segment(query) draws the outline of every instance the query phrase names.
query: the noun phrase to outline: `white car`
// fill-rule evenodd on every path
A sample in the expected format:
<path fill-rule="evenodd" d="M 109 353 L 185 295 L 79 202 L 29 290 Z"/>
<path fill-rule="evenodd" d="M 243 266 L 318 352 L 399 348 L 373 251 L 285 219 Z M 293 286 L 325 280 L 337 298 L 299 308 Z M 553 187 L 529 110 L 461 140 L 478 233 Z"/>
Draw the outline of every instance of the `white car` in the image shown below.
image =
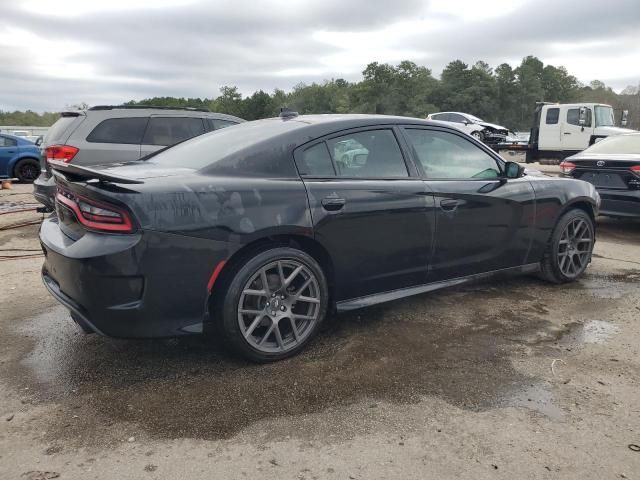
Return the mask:
<path fill-rule="evenodd" d="M 504 142 L 507 136 L 509 131 L 506 127 L 486 122 L 481 119 L 470 114 L 459 112 L 440 112 L 427 115 L 427 119 L 441 121 L 454 126 L 478 139 L 479 140 L 489 144 Z"/>

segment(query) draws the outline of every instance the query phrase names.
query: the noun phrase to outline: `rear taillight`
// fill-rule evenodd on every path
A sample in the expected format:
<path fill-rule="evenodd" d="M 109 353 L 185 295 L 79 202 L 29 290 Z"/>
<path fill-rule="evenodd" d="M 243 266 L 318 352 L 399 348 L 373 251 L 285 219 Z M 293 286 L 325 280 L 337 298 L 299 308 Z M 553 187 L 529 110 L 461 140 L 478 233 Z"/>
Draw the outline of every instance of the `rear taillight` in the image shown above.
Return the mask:
<path fill-rule="evenodd" d="M 67 163 L 71 162 L 80 149 L 69 145 L 53 145 L 45 148 L 45 157 L 48 162 L 53 160 L 60 161 Z"/>
<path fill-rule="evenodd" d="M 640 165 L 637 165 L 630 167 L 630 170 L 635 173 L 640 174 Z"/>
<path fill-rule="evenodd" d="M 66 191 L 59 189 L 56 196 L 57 201 L 63 204 L 72 210 L 80 223 L 89 229 L 100 231 L 124 233 L 129 233 L 133 231 L 133 224 L 129 215 L 126 211 L 112 205 L 99 202 L 83 197 L 80 197 Z"/>
<path fill-rule="evenodd" d="M 568 174 L 576 168 L 576 166 L 573 162 L 564 161 L 559 164 L 560 168 L 564 174 Z"/>

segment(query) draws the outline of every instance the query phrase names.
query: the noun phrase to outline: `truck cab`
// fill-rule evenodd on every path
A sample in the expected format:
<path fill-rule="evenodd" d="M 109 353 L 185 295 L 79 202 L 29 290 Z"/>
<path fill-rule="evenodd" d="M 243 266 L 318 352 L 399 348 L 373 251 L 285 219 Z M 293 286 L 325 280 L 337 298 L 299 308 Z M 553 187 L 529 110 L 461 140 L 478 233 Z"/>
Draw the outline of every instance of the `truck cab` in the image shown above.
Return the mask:
<path fill-rule="evenodd" d="M 531 132 L 527 155 L 527 162 L 536 161 L 541 158 L 552 159 L 563 159 L 587 148 L 599 139 L 614 135 L 634 132 L 632 130 L 615 126 L 614 110 L 610 105 L 594 103 L 580 103 L 566 104 L 538 103 L 534 115 L 534 121 Z"/>

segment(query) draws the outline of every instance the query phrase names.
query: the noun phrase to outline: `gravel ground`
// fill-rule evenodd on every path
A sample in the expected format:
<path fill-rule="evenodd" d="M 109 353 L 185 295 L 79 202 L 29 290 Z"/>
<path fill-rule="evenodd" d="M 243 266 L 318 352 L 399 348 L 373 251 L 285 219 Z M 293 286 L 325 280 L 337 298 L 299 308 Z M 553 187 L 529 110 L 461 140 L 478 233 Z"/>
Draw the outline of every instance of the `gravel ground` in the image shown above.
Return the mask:
<path fill-rule="evenodd" d="M 258 366 L 242 362 L 199 337 L 145 341 L 117 340 L 81 334 L 63 309 L 47 294 L 38 276 L 41 263 L 36 224 L 8 230 L 2 227 L 41 218 L 32 211 L 0 215 L 0 304 L 0 479 L 224 478 L 325 479 L 496 479 L 569 479 L 640 478 L 640 453 L 630 449 L 629 444 L 640 444 L 640 223 L 600 219 L 594 259 L 583 279 L 572 285 L 552 286 L 530 277 L 496 279 L 403 300 L 333 318 L 311 347 L 298 357 L 274 364 Z M 0 191 L 0 202 L 31 202 L 29 186 L 18 186 L 12 191 Z"/>

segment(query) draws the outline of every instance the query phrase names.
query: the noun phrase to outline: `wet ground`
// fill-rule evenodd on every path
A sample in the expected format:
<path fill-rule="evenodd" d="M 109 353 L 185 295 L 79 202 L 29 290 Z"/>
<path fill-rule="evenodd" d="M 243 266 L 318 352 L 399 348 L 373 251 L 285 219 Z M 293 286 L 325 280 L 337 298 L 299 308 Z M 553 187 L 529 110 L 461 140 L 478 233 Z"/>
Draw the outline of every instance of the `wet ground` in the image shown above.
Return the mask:
<path fill-rule="evenodd" d="M 108 339 L 80 333 L 65 311 L 47 295 L 39 280 L 40 257 L 30 257 L 0 261 L 3 281 L 0 350 L 0 478 L 32 478 L 51 472 L 70 478 L 640 478 L 640 455 L 627 446 L 640 443 L 640 223 L 600 220 L 595 260 L 579 283 L 555 287 L 531 277 L 501 278 L 429 294 L 331 318 L 312 346 L 296 358 L 270 365 L 248 365 L 204 337 L 137 341 Z M 37 249 L 34 225 L 3 231 L 2 225 L 30 220 L 31 212 L 0 220 L 0 248 L 3 256 L 34 254 Z"/>

